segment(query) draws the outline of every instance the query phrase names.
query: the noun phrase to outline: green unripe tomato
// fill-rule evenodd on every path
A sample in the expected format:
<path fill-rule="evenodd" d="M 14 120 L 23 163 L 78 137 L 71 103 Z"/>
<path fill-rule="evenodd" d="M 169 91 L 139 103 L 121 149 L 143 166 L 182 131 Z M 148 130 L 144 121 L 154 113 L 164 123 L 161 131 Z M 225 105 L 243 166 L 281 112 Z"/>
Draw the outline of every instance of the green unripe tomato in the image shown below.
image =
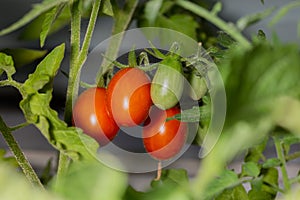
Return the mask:
<path fill-rule="evenodd" d="M 195 73 L 198 71 L 194 70 L 189 76 L 188 80 L 189 80 L 190 85 L 189 92 L 189 96 L 194 100 L 198 100 L 202 98 L 206 93 L 207 91 L 207 87 L 206 83 L 205 78 L 200 76 Z"/>
<path fill-rule="evenodd" d="M 151 97 L 154 104 L 159 108 L 165 110 L 175 106 L 181 98 L 183 92 L 184 84 L 184 77 L 182 74 L 182 66 L 180 61 L 177 56 L 168 56 L 160 63 L 155 74 L 151 84 Z"/>

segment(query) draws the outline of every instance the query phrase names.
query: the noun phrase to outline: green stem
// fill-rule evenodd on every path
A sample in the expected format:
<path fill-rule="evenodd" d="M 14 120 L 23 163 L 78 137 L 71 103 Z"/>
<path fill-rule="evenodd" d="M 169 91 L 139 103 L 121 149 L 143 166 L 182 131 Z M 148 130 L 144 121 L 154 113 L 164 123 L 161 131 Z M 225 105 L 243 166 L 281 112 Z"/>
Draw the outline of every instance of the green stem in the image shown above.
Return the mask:
<path fill-rule="evenodd" d="M 1 131 L 4 138 L 10 149 L 14 155 L 18 163 L 26 177 L 32 185 L 37 186 L 38 186 L 43 189 L 45 189 L 44 188 L 40 180 L 30 164 L 23 153 L 17 142 L 13 136 L 11 132 L 11 129 L 8 127 L 0 116 L 0 131 Z"/>
<path fill-rule="evenodd" d="M 76 88 L 77 73 L 78 75 L 79 69 L 77 63 L 80 47 L 80 27 L 81 15 L 79 9 L 79 1 L 75 1 L 70 5 L 71 17 L 71 30 L 70 43 L 71 47 L 70 64 L 69 77 L 68 82 L 68 86 L 66 96 L 65 111 L 64 120 L 69 124 L 71 123 L 72 115 L 72 106 L 73 98 L 77 96 L 77 91 L 78 85 Z"/>
<path fill-rule="evenodd" d="M 273 137 L 277 154 L 278 157 L 281 162 L 282 163 L 280 168 L 281 168 L 283 184 L 285 191 L 287 192 L 289 191 L 291 187 L 290 184 L 286 167 L 286 162 L 283 151 L 282 144 L 279 138 L 275 137 Z"/>
<path fill-rule="evenodd" d="M 108 71 L 112 64 L 111 60 L 115 60 L 118 54 L 119 49 L 122 42 L 123 37 L 123 33 L 127 28 L 132 18 L 132 16 L 134 12 L 138 2 L 138 0 L 128 0 L 125 5 L 123 9 L 118 8 L 117 5 L 114 5 L 114 15 L 115 15 L 113 28 L 112 31 L 112 36 L 109 42 L 109 44 L 102 62 L 101 67 L 97 75 L 96 80 L 97 84 L 101 80 L 101 76 Z"/>
<path fill-rule="evenodd" d="M 219 28 L 224 31 L 228 34 L 243 46 L 247 48 L 248 48 L 252 45 L 250 43 L 240 32 L 233 24 L 229 24 L 224 21 L 218 17 L 214 14 L 205 9 L 198 5 L 189 1 L 181 0 L 177 0 L 176 3 L 180 6 L 187 10 L 188 10 L 205 19 L 213 24 Z"/>
<path fill-rule="evenodd" d="M 69 75 L 67 92 L 65 108 L 65 113 L 64 120 L 70 125 L 72 118 L 72 113 L 73 99 L 77 97 L 78 93 L 79 84 L 80 76 L 80 71 L 84 62 L 85 62 L 90 44 L 91 39 L 100 6 L 101 0 L 95 0 L 91 14 L 90 19 L 81 50 L 80 51 L 80 46 L 81 16 L 79 8 L 79 1 L 74 1 L 71 5 L 71 31 L 71 51 L 70 70 Z M 62 152 L 60 152 L 59 159 L 57 175 L 57 181 L 59 181 L 60 177 L 67 171 L 70 161 L 68 157 Z"/>
<path fill-rule="evenodd" d="M 291 154 L 290 154 L 285 157 L 286 161 L 288 161 L 296 159 L 300 157 L 300 151 L 296 152 L 295 152 Z"/>

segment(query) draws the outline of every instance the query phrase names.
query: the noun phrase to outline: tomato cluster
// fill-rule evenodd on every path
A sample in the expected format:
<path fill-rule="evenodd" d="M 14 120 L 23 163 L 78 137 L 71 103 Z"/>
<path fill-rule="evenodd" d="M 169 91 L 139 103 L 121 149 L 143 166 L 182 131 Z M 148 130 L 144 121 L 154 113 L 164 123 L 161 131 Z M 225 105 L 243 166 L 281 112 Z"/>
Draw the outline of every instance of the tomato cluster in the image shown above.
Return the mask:
<path fill-rule="evenodd" d="M 186 123 L 175 119 L 167 119 L 181 112 L 180 108 L 176 104 L 174 97 L 167 93 L 159 90 L 164 90 L 165 85 L 159 88 L 157 86 L 157 75 L 155 79 L 156 82 L 150 79 L 148 75 L 142 70 L 136 67 L 127 67 L 119 70 L 112 78 L 106 88 L 100 87 L 89 88 L 80 95 L 74 105 L 73 112 L 73 119 L 74 125 L 80 128 L 87 134 L 96 139 L 101 146 L 105 145 L 115 137 L 119 131 L 119 127 L 124 126 L 128 127 L 141 125 L 143 128 L 143 143 L 146 150 L 152 157 L 158 160 L 165 160 L 173 157 L 180 152 L 185 143 L 188 127 Z M 174 84 L 174 79 L 171 83 L 166 76 L 164 78 L 166 82 Z M 168 98 L 172 98 L 171 106 L 168 106 Z"/>

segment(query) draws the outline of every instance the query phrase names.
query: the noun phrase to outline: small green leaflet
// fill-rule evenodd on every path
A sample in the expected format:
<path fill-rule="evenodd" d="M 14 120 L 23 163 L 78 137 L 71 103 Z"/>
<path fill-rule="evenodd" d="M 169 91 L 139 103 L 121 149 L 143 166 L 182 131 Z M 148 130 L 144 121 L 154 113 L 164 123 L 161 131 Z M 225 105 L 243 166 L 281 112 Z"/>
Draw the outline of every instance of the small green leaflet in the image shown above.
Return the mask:
<path fill-rule="evenodd" d="M 8 77 L 11 77 L 16 71 L 14 67 L 14 63 L 12 57 L 10 56 L 0 52 L 0 77 L 4 71 L 5 71 Z"/>
<path fill-rule="evenodd" d="M 205 120 L 210 120 L 211 116 L 211 114 L 210 107 L 206 105 L 207 106 L 200 106 L 202 107 L 195 106 L 190 109 L 184 110 L 179 114 L 177 114 L 172 117 L 167 118 L 167 122 L 168 120 L 172 120 L 174 119 L 179 120 L 185 122 L 197 122 Z"/>
<path fill-rule="evenodd" d="M 183 186 L 187 184 L 188 182 L 188 178 L 187 171 L 184 169 L 165 169 L 167 170 L 162 170 L 161 178 L 158 181 L 154 180 L 151 182 L 151 185 L 153 188 L 158 187 L 162 184 L 166 184 L 171 185 L 171 184 L 176 185 Z"/>
<path fill-rule="evenodd" d="M 245 176 L 256 177 L 258 176 L 260 172 L 260 168 L 257 163 L 253 162 L 247 162 L 242 164 L 242 169 L 241 176 Z"/>
<path fill-rule="evenodd" d="M 241 184 L 237 186 L 236 187 L 227 189 L 222 192 L 215 200 L 249 200 L 248 194 L 247 193 L 244 187 Z"/>
<path fill-rule="evenodd" d="M 7 34 L 14 31 L 28 23 L 46 11 L 54 7 L 63 3 L 67 3 L 69 1 L 67 0 L 45 0 L 41 3 L 37 4 L 36 3 L 33 7 L 31 11 L 26 14 L 19 20 L 13 24 L 6 28 L 0 31 L 0 36 Z"/>
<path fill-rule="evenodd" d="M 232 186 L 240 184 L 241 181 L 238 178 L 237 174 L 234 172 L 230 170 L 223 170 L 219 177 L 218 177 L 211 182 L 208 186 L 204 195 L 203 199 L 211 199 L 217 194 L 219 194 L 226 189 L 232 187 Z"/>
<path fill-rule="evenodd" d="M 59 118 L 57 112 L 50 108 L 50 102 L 52 98 L 52 81 L 60 66 L 60 64 L 64 56 L 64 43 L 51 51 L 37 67 L 34 73 L 29 76 L 20 89 L 22 92 L 23 99 L 20 103 L 21 108 L 27 121 L 35 125 L 55 148 L 63 152 L 75 160 L 80 158 L 93 159 L 98 147 L 98 143 L 93 139 L 82 133 L 82 131 L 73 127 L 68 127 L 66 123 Z"/>

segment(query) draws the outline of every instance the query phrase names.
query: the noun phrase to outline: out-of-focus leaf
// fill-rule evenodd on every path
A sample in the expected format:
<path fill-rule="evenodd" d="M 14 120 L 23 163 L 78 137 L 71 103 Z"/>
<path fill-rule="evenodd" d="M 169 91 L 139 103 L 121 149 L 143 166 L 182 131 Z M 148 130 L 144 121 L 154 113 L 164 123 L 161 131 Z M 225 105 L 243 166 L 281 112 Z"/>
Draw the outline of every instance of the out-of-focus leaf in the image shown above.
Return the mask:
<path fill-rule="evenodd" d="M 199 25 L 192 16 L 181 14 L 174 14 L 168 18 L 162 15 L 159 15 L 157 18 L 156 22 L 156 26 L 171 29 L 180 32 L 194 39 L 197 39 L 196 29 L 197 29 Z M 166 37 L 170 37 L 170 35 L 168 36 L 164 36 Z"/>
<path fill-rule="evenodd" d="M 245 16 L 239 19 L 236 24 L 239 29 L 242 30 L 243 30 L 249 26 L 254 24 L 264 19 L 269 16 L 274 12 L 275 8 L 273 7 L 271 7 L 261 12 L 248 15 Z"/>
<path fill-rule="evenodd" d="M 148 22 L 150 26 L 152 26 L 154 25 L 157 18 L 159 14 L 159 12 L 163 2 L 162 0 L 151 0 L 146 3 L 144 11 L 144 17 Z"/>
<path fill-rule="evenodd" d="M 25 178 L 25 177 L 19 174 L 13 169 L 9 167 L 10 166 L 3 163 L 0 163 L 0 199 L 11 200 L 42 200 L 40 199 L 47 200 L 62 200 L 62 199 L 50 192 L 45 190 L 41 190 L 32 186 Z"/>
<path fill-rule="evenodd" d="M 231 59 L 225 60 L 220 67 L 228 69 L 228 74 L 225 78 L 225 84 L 227 100 L 227 114 L 226 125 L 232 124 L 239 120 L 254 121 L 266 116 L 270 117 L 272 113 L 276 99 L 282 96 L 297 96 L 300 92 L 300 84 L 299 80 L 300 72 L 300 66 L 299 68 L 300 58 L 298 48 L 296 45 L 284 45 L 272 46 L 268 44 L 262 43 L 255 46 L 252 49 L 244 51 L 236 47 L 233 54 L 230 55 Z"/>
<path fill-rule="evenodd" d="M 7 76 L 10 77 L 16 72 L 14 65 L 14 63 L 12 57 L 3 53 L 0 52 L 0 77 L 4 71 L 5 73 L 6 71 Z"/>
<path fill-rule="evenodd" d="M 243 163 L 242 166 L 242 170 L 241 174 L 242 176 L 246 176 L 257 177 L 260 173 L 260 168 L 257 163 L 253 162 L 245 162 L 247 163 Z"/>
<path fill-rule="evenodd" d="M 113 16 L 114 15 L 113 10 L 111 3 L 111 1 L 109 0 L 102 0 L 101 5 L 101 9 L 100 11 L 105 14 L 109 16 Z"/>
<path fill-rule="evenodd" d="M 160 185 L 164 184 L 169 185 L 173 184 L 174 185 L 179 185 L 183 186 L 187 184 L 188 182 L 188 178 L 187 171 L 184 169 L 165 169 L 167 170 L 162 170 L 162 172 L 160 180 L 154 180 L 151 182 L 151 186 L 154 187 L 160 186 Z"/>
<path fill-rule="evenodd" d="M 236 173 L 232 171 L 228 170 L 224 170 L 218 177 L 209 184 L 205 193 L 203 199 L 213 199 L 211 198 L 219 194 L 224 191 L 224 190 L 237 184 L 240 182 Z"/>
<path fill-rule="evenodd" d="M 280 160 L 281 159 L 275 158 L 269 158 L 271 159 L 267 159 L 262 165 L 263 168 L 268 168 L 277 167 L 281 165 L 282 164 Z"/>
<path fill-rule="evenodd" d="M 63 3 L 67 3 L 69 1 L 67 0 L 45 0 L 41 3 L 37 4 L 35 4 L 31 10 L 16 22 L 11 25 L 8 27 L 0 31 L 0 36 L 3 35 L 4 35 L 16 30 L 21 27 L 25 25 L 43 13 L 54 7 Z"/>
<path fill-rule="evenodd" d="M 253 146 L 249 149 L 248 150 L 248 151 L 244 159 L 245 162 L 253 162 L 258 163 L 259 161 L 262 157 L 264 151 L 266 147 L 268 141 L 268 137 L 266 137 L 261 143 Z"/>
<path fill-rule="evenodd" d="M 12 56 L 15 64 L 15 67 L 21 67 L 31 63 L 36 60 L 43 57 L 47 52 L 47 50 L 39 50 L 20 48 L 17 48 L 13 49 L 5 49 L 1 51 Z"/>
<path fill-rule="evenodd" d="M 275 103 L 274 101 L 274 106 L 276 106 L 274 110 L 273 117 L 277 124 L 285 128 L 293 133 L 299 137 L 300 137 L 300 125 L 299 121 L 300 117 L 300 101 L 295 98 L 287 97 L 280 97 Z"/>
<path fill-rule="evenodd" d="M 215 200 L 249 200 L 248 195 L 245 189 L 242 185 L 239 185 L 235 187 L 230 189 L 227 189 L 220 194 Z"/>
<path fill-rule="evenodd" d="M 20 39 L 25 40 L 34 40 L 39 38 L 41 33 L 43 24 L 45 20 L 46 16 L 48 12 L 44 12 L 32 21 L 25 27 L 20 36 Z M 56 32 L 65 26 L 70 22 L 70 8 L 69 10 L 68 6 L 64 6 L 64 7 L 57 15 L 51 25 L 51 27 L 49 30 L 48 35 L 50 35 Z M 65 4 L 61 4 L 59 7 L 63 6 Z"/>
<path fill-rule="evenodd" d="M 125 174 L 105 166 L 100 163 L 90 162 L 74 162 L 71 166 L 66 175 L 59 179 L 58 184 L 54 184 L 52 188 L 56 193 L 61 195 L 66 200 L 94 200 L 99 199 L 120 200 L 124 194 L 126 189 L 127 183 L 127 179 Z"/>

